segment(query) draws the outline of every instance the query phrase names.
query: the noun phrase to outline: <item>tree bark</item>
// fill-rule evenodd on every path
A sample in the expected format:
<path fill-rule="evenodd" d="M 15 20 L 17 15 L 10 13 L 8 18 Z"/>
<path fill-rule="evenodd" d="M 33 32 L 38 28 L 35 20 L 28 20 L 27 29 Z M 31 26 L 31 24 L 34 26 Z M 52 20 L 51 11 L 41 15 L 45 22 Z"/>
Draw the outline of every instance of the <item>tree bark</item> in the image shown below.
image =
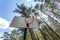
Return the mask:
<path fill-rule="evenodd" d="M 47 26 L 57 37 L 58 38 L 60 39 L 60 36 L 54 31 L 53 30 L 44 20 L 40 17 Z"/>
<path fill-rule="evenodd" d="M 44 39 L 45 40 L 47 40 L 42 30 L 39 28 L 40 31 Z"/>
<path fill-rule="evenodd" d="M 32 28 L 28 28 L 30 32 L 32 40 L 36 40 L 34 32 Z"/>

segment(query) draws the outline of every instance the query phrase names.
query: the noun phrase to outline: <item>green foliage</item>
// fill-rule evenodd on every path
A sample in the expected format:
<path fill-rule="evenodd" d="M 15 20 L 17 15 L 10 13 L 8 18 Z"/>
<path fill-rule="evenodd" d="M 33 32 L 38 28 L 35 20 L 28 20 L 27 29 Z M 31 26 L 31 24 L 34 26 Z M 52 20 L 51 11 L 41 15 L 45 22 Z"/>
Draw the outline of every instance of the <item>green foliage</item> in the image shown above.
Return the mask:
<path fill-rule="evenodd" d="M 22 30 L 18 31 L 19 29 L 16 30 L 15 29 L 11 31 L 11 34 L 9 34 L 8 32 L 4 32 L 4 40 L 22 40 L 23 39 L 23 34 L 21 35 L 21 32 L 24 32 Z M 21 31 L 21 32 L 20 31 Z"/>
<path fill-rule="evenodd" d="M 22 3 L 21 5 L 15 4 L 17 5 L 17 9 L 16 7 L 14 11 L 13 9 L 13 12 L 17 12 L 18 13 L 23 15 L 21 16 L 28 17 L 30 15 L 31 11 L 31 7 L 27 7 Z"/>
<path fill-rule="evenodd" d="M 39 5 L 38 2 L 34 8 L 39 9 Z"/>

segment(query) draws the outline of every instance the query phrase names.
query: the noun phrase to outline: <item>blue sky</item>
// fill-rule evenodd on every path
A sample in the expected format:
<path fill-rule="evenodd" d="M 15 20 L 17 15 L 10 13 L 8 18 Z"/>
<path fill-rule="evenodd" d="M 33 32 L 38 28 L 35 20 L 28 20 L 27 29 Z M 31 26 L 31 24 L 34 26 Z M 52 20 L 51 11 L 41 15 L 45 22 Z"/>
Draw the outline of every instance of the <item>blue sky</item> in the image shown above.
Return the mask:
<path fill-rule="evenodd" d="M 29 2 L 26 1 L 28 0 L 0 0 L 0 17 L 1 17 L 8 20 L 9 21 L 11 21 L 14 16 L 17 15 L 16 13 L 12 12 L 16 7 L 16 3 L 20 4 L 23 3 L 27 6 L 31 6 L 29 5 L 34 3 L 33 2 L 32 0 Z"/>
<path fill-rule="evenodd" d="M 10 28 L 8 27 L 14 16 L 19 16 L 21 15 L 13 12 L 13 11 L 16 7 L 16 3 L 20 4 L 23 3 L 27 6 L 30 6 L 31 4 L 34 5 L 34 4 L 33 0 L 0 0 L 0 36 L 4 36 L 3 35 L 5 31 L 9 32 L 15 28 Z"/>

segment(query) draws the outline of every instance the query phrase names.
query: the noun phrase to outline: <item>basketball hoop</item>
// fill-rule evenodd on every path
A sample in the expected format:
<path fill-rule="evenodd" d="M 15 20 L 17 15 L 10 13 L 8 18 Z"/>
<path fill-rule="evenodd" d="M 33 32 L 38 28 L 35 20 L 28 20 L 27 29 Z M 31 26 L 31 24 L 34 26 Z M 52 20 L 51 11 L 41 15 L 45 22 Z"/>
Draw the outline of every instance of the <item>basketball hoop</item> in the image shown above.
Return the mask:
<path fill-rule="evenodd" d="M 35 17 L 27 17 L 29 18 L 25 18 L 25 23 L 31 24 L 32 22 L 33 24 L 34 18 Z"/>

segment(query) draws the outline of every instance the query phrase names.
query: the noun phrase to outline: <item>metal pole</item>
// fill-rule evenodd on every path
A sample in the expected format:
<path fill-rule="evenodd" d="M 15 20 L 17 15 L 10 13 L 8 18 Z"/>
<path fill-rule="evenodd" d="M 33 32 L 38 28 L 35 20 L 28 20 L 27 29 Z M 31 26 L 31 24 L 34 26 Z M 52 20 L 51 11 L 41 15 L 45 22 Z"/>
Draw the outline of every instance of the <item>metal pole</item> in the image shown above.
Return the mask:
<path fill-rule="evenodd" d="M 22 40 L 26 40 L 26 38 L 27 28 L 24 28 L 24 39 Z"/>
<path fill-rule="evenodd" d="M 27 22 L 26 25 L 27 28 L 24 28 L 25 32 L 24 30 L 24 39 L 22 40 L 26 40 L 27 29 L 29 26 L 29 24 Z"/>

